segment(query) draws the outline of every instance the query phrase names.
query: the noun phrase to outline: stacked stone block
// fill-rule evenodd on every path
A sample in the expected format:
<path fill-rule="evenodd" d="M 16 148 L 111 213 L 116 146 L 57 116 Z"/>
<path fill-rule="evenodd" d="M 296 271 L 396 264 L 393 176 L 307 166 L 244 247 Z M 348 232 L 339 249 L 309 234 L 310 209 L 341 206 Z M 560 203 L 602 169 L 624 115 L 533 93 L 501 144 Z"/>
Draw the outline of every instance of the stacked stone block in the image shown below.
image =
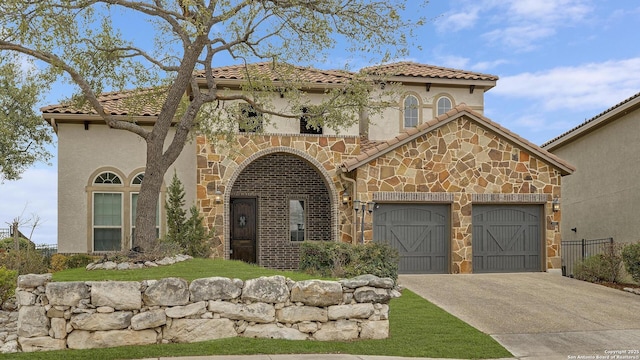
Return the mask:
<path fill-rule="evenodd" d="M 133 345 L 197 342 L 232 337 L 274 338 L 296 340 L 343 341 L 362 339 L 383 339 L 389 336 L 389 300 L 401 296 L 392 279 L 367 275 L 339 281 L 310 280 L 297 282 L 278 276 L 246 280 L 215 277 L 194 280 L 189 284 L 185 279 L 171 278 L 141 281 L 51 282 L 51 274 L 19 276 L 16 298 L 19 306 L 17 332 L 19 345 L 24 352 L 49 350 L 98 348 Z"/>

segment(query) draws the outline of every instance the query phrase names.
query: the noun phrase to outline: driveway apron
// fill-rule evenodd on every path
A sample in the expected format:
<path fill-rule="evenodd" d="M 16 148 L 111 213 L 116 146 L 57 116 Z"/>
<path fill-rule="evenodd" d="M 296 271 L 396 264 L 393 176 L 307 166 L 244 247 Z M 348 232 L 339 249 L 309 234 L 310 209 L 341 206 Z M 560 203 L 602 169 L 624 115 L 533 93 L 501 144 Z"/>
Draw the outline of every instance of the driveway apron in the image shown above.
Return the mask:
<path fill-rule="evenodd" d="M 640 296 L 610 288 L 548 273 L 518 273 L 512 274 L 427 275 L 400 275 L 399 280 L 400 284 L 483 332 L 489 334 L 519 359 L 629 359 L 640 360 Z"/>

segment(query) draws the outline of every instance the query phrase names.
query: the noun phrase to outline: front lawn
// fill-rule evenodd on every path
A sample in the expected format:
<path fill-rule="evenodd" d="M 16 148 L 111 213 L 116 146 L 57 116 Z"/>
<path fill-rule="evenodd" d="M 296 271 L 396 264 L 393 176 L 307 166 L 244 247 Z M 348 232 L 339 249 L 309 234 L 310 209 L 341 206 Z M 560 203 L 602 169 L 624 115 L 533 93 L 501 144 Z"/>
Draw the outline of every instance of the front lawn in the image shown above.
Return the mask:
<path fill-rule="evenodd" d="M 489 336 L 479 331 L 408 290 L 404 290 L 401 298 L 392 300 L 390 306 L 390 338 L 382 340 L 366 340 L 351 342 L 292 341 L 284 340 L 234 338 L 187 344 L 170 344 L 86 350 L 73 350 L 15 354 L 10 354 L 11 358 L 22 359 L 62 359 L 67 360 L 91 358 L 96 359 L 129 359 L 174 356 L 264 354 L 325 353 L 343 353 L 368 355 L 446 358 L 491 358 L 512 357 L 510 353 Z M 68 270 L 54 274 L 54 281 L 117 280 L 132 280 L 155 279 L 165 277 L 180 277 L 189 280 L 206 277 L 219 276 L 245 279 L 279 274 L 298 280 L 315 278 L 306 274 L 295 272 L 283 272 L 261 268 L 240 262 L 231 261 L 194 259 L 189 261 L 169 266 L 148 269 L 117 271 L 86 271 L 82 269 Z"/>

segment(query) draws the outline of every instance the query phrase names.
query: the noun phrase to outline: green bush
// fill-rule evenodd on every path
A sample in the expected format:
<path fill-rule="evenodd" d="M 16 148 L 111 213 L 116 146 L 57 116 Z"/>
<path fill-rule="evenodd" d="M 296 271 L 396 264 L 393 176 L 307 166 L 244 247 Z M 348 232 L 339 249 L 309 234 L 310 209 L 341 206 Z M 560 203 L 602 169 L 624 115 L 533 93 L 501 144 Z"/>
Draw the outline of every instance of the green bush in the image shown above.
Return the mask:
<path fill-rule="evenodd" d="M 86 267 L 89 263 L 91 263 L 95 260 L 92 256 L 84 254 L 77 254 L 69 256 L 66 262 L 66 267 L 69 269 Z"/>
<path fill-rule="evenodd" d="M 640 242 L 632 244 L 626 245 L 622 250 L 622 256 L 626 271 L 635 281 L 640 283 Z"/>
<path fill-rule="evenodd" d="M 185 250 L 186 254 L 195 257 L 207 258 L 211 255 L 212 249 L 211 233 L 203 223 L 203 219 L 197 207 L 194 204 L 190 209 L 190 216 L 185 225 L 182 238 L 181 245 Z"/>
<path fill-rule="evenodd" d="M 622 253 L 621 255 L 622 244 L 614 243 L 603 245 L 601 254 L 591 256 L 582 261 L 577 262 L 574 266 L 574 277 L 580 280 L 592 282 L 608 282 L 617 283 L 620 281 L 622 269 Z"/>
<path fill-rule="evenodd" d="M 301 243 L 301 248 L 299 269 L 306 272 L 326 277 L 352 277 L 365 274 L 371 274 L 380 277 L 390 277 L 396 281 L 397 277 L 399 256 L 397 250 L 386 244 L 378 243 L 368 243 L 364 245 L 355 245 L 339 242 L 309 242 Z"/>
<path fill-rule="evenodd" d="M 17 279 L 18 273 L 14 270 L 10 270 L 3 266 L 0 266 L 0 306 L 9 298 L 14 295 L 15 289 L 17 285 Z"/>
<path fill-rule="evenodd" d="M 62 271 L 68 269 L 67 263 L 68 257 L 68 256 L 61 254 L 56 253 L 52 255 L 50 262 L 50 272 L 55 272 Z"/>
<path fill-rule="evenodd" d="M 0 241 L 0 249 L 7 251 L 14 250 L 15 250 L 15 242 L 14 238 L 10 237 L 9 238 L 5 238 L 1 240 Z M 18 238 L 19 245 L 19 249 L 25 250 L 28 249 L 32 250 L 35 249 L 35 244 L 32 242 L 24 238 Z"/>
<path fill-rule="evenodd" d="M 47 273 L 49 267 L 48 258 L 43 255 L 41 251 L 30 249 L 22 249 L 20 250 L 0 251 L 0 266 L 4 266 L 8 269 L 17 271 L 19 275 L 32 273 L 37 274 Z"/>

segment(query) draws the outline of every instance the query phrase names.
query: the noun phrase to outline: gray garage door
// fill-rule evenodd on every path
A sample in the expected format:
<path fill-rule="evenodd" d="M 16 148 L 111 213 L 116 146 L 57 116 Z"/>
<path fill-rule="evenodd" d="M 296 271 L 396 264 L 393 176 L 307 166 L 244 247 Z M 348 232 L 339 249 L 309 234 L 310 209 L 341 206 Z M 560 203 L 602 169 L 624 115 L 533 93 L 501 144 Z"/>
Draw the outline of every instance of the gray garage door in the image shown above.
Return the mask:
<path fill-rule="evenodd" d="M 448 273 L 449 233 L 449 205 L 407 204 L 379 204 L 374 213 L 374 241 L 388 243 L 399 251 L 400 256 L 399 273 Z"/>
<path fill-rule="evenodd" d="M 473 205 L 473 231 L 472 235 L 473 273 L 502 272 L 518 272 L 541 271 L 542 252 L 542 230 L 541 226 L 542 212 L 542 206 L 536 205 Z"/>

